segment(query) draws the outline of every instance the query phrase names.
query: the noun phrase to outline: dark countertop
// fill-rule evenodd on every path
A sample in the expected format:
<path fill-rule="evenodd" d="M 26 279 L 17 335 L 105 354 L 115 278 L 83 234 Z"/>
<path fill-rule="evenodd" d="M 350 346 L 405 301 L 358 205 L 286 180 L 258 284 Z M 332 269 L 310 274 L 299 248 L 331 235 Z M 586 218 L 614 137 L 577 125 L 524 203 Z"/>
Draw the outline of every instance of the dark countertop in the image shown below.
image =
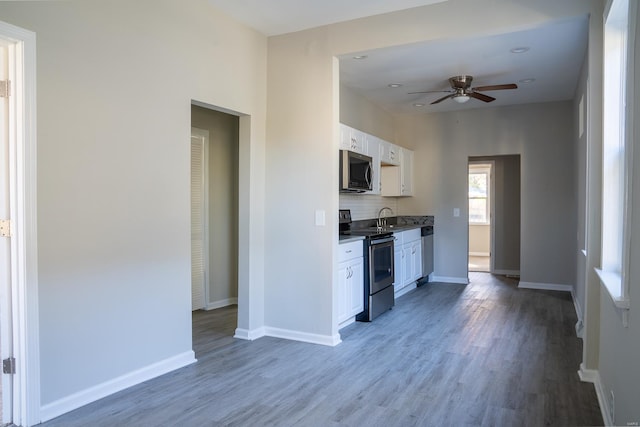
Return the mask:
<path fill-rule="evenodd" d="M 387 226 L 380 231 L 386 232 L 401 232 L 414 229 L 419 229 L 423 227 L 434 227 L 434 216 L 397 216 L 395 217 L 387 217 Z M 351 225 L 351 230 L 375 230 L 377 219 L 368 219 L 366 220 L 361 220 L 353 221 Z M 359 240 L 363 236 L 339 235 L 339 243 L 344 243 L 355 240 Z"/>
<path fill-rule="evenodd" d="M 424 226 L 434 226 L 434 216 L 398 216 L 394 217 L 386 217 L 387 227 L 388 231 L 404 231 L 417 228 L 420 228 Z M 368 219 L 366 220 L 361 220 L 353 221 L 351 225 L 351 230 L 362 229 L 375 228 L 376 226 L 377 219 Z"/>

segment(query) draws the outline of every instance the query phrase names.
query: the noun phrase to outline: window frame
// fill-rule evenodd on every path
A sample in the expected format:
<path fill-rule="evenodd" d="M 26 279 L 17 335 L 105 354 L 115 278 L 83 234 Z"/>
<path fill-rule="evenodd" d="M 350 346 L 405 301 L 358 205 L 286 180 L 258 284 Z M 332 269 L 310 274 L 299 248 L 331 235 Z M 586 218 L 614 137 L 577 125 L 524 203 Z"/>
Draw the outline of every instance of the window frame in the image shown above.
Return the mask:
<path fill-rule="evenodd" d="M 601 269 L 596 268 L 601 284 L 607 291 L 616 307 L 623 309 L 630 309 L 629 282 L 630 223 L 632 200 L 632 174 L 634 122 L 634 57 L 636 24 L 634 18 L 637 12 L 637 2 L 633 0 L 609 0 L 605 8 L 603 35 L 603 77 L 606 88 L 607 70 L 611 71 L 607 57 L 607 35 L 616 30 L 625 29 L 626 33 L 622 39 L 621 63 L 614 65 L 619 68 L 620 98 L 617 106 L 618 116 L 614 118 L 621 127 L 616 134 L 619 140 L 612 143 L 608 125 L 611 121 L 607 113 L 611 111 L 607 102 L 607 90 L 603 94 L 602 187 L 601 257 L 600 262 Z M 616 156 L 615 149 L 617 143 L 623 154 L 618 166 L 622 168 L 620 175 L 614 178 L 619 181 L 616 187 L 614 180 L 607 176 L 606 169 L 612 157 Z M 610 202 L 612 185 L 618 195 L 618 208 L 614 209 Z M 621 224 L 612 227 L 610 219 L 617 216 Z M 618 234 L 617 241 L 611 242 L 612 233 Z"/>
<path fill-rule="evenodd" d="M 470 163 L 468 167 L 467 184 L 467 188 L 468 202 L 472 199 L 486 199 L 485 208 L 485 221 L 472 221 L 470 217 L 470 207 L 468 206 L 469 215 L 468 216 L 468 221 L 469 225 L 491 225 L 491 202 L 493 195 L 491 190 L 492 186 L 492 164 L 488 163 Z M 486 197 L 472 197 L 468 195 L 469 191 L 469 176 L 472 174 L 486 174 Z"/>

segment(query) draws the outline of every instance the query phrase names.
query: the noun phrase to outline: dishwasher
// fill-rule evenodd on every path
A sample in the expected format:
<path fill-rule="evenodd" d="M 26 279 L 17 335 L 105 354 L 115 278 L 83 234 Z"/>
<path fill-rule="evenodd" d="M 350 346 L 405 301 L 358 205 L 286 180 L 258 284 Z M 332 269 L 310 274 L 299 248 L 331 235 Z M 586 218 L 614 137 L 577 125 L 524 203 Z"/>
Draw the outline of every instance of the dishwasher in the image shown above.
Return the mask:
<path fill-rule="evenodd" d="M 429 281 L 429 275 L 434 271 L 434 245 L 433 226 L 421 226 L 422 252 L 422 278 L 418 282 L 418 286 L 425 284 Z"/>

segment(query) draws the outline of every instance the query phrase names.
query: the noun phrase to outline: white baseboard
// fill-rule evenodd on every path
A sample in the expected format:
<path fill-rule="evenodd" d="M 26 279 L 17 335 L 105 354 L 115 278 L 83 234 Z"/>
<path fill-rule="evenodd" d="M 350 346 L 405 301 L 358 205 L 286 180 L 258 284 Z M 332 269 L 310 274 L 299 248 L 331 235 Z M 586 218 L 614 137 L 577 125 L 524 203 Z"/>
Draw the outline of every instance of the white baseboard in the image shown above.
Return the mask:
<path fill-rule="evenodd" d="M 571 294 L 573 303 L 577 318 L 577 321 L 575 326 L 576 334 L 577 338 L 583 338 L 584 331 L 584 327 L 582 311 L 580 304 L 575 295 L 575 293 L 572 288 Z"/>
<path fill-rule="evenodd" d="M 265 327 L 261 327 L 256 329 L 251 330 L 240 328 L 236 328 L 234 338 L 242 339 L 251 341 L 265 336 Z"/>
<path fill-rule="evenodd" d="M 234 339 L 235 338 L 251 341 L 262 337 L 267 336 L 316 344 L 331 346 L 336 346 L 342 342 L 340 338 L 339 334 L 332 336 L 313 334 L 297 331 L 264 326 L 253 330 L 238 328 L 235 331 Z M 345 324 L 340 326 L 346 326 L 346 321 Z"/>
<path fill-rule="evenodd" d="M 332 336 L 328 335 L 324 335 L 314 334 L 292 330 L 270 327 L 264 327 L 265 335 L 268 336 L 304 342 L 329 346 L 335 346 L 341 343 L 340 335 L 336 334 Z"/>
<path fill-rule="evenodd" d="M 469 252 L 468 255 L 471 256 L 485 257 L 489 257 L 490 255 L 490 253 L 488 252 Z"/>
<path fill-rule="evenodd" d="M 446 283 L 461 284 L 469 284 L 469 280 L 468 277 L 457 277 L 437 276 L 434 275 L 429 277 L 432 279 L 429 281 L 434 282 Z"/>
<path fill-rule="evenodd" d="M 196 362 L 194 351 L 188 351 L 155 363 L 137 370 L 73 394 L 42 406 L 40 409 L 40 415 L 42 423 L 85 405 L 130 387 Z"/>
<path fill-rule="evenodd" d="M 556 291 L 571 292 L 573 288 L 571 285 L 559 284 L 542 283 L 534 282 L 526 282 L 520 281 L 518 287 L 518 288 L 529 289 L 547 290 Z"/>
<path fill-rule="evenodd" d="M 238 301 L 238 300 L 237 296 L 233 298 L 229 298 L 212 302 L 208 303 L 205 308 L 205 310 L 211 310 L 220 308 L 232 305 L 237 305 Z"/>
<path fill-rule="evenodd" d="M 604 391 L 598 370 L 586 369 L 582 363 L 578 372 L 581 381 L 586 382 L 593 383 L 594 385 L 603 420 L 606 426 L 610 426 L 614 425 L 614 420 L 612 420 L 610 413 L 610 409 L 608 405 L 608 400 Z"/>

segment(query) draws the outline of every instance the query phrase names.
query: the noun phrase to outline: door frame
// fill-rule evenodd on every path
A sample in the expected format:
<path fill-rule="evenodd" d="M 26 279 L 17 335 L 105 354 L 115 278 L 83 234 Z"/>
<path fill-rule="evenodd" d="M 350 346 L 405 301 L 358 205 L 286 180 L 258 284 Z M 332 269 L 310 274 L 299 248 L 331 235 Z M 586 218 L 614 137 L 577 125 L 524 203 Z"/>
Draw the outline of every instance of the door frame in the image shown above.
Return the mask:
<path fill-rule="evenodd" d="M 13 354 L 16 360 L 16 373 L 13 378 L 12 414 L 14 424 L 26 427 L 40 423 L 40 381 L 38 283 L 37 254 L 37 217 L 36 200 L 37 190 L 36 147 L 36 35 L 32 32 L 0 21 L 0 38 L 10 44 L 9 55 L 9 74 L 11 80 L 9 154 L 9 186 L 11 229 L 11 289 Z"/>
<path fill-rule="evenodd" d="M 495 160 L 490 159 L 484 160 L 476 160 L 471 157 L 467 160 L 467 194 L 468 192 L 468 178 L 470 171 L 472 165 L 489 165 L 489 228 L 489 273 L 494 273 L 494 253 L 495 231 L 495 217 L 494 213 L 495 209 Z M 467 214 L 467 267 L 469 263 L 469 243 L 470 239 L 469 234 L 469 230 L 470 222 Z M 467 196 L 467 207 L 469 203 L 469 199 Z"/>
<path fill-rule="evenodd" d="M 4 360 L 13 356 L 12 325 L 12 312 L 11 285 L 12 281 L 11 272 L 11 261 L 12 257 L 10 240 L 4 236 L 0 236 L 0 258 L 1 262 L 0 283 L 0 359 Z M 0 119 L 3 123 L 0 138 L 0 191 L 0 219 L 5 220 L 10 218 L 9 189 L 10 174 L 9 169 L 10 162 L 9 157 L 9 146 L 10 124 L 10 100 L 3 96 L 0 100 Z M 13 422 L 12 413 L 12 376 L 2 374 L 1 380 L 2 394 L 0 425 Z M 0 38 L 0 81 L 11 80 L 9 76 L 9 49 L 13 49 L 13 44 Z"/>

